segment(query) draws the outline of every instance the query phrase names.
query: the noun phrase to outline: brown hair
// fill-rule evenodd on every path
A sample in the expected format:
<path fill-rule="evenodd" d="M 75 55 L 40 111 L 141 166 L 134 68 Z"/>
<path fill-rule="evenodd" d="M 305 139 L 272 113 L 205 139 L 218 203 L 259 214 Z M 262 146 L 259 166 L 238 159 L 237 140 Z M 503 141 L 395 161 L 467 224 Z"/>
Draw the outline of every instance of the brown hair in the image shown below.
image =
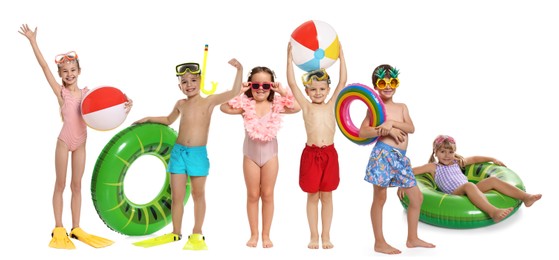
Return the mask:
<path fill-rule="evenodd" d="M 272 82 L 276 82 L 274 81 L 275 77 L 275 73 L 272 70 L 267 67 L 262 66 L 258 66 L 253 68 L 250 72 L 248 76 L 248 80 L 246 81 L 251 82 L 252 80 L 252 76 L 257 73 L 262 72 L 264 72 L 270 74 L 272 79 Z M 273 101 L 275 94 L 275 93 L 271 88 L 270 91 L 268 98 L 266 99 L 271 102 Z M 245 91 L 245 95 L 250 98 L 253 98 L 252 91 L 251 89 L 247 89 L 249 90 Z"/>
<path fill-rule="evenodd" d="M 377 66 L 374 70 L 372 74 L 372 83 L 374 87 L 378 87 L 376 85 L 376 83 L 379 78 L 377 75 L 377 72 L 382 69 L 383 69 L 387 72 L 394 68 L 393 67 L 387 64 L 384 64 Z M 387 73 L 386 75 L 388 75 Z"/>

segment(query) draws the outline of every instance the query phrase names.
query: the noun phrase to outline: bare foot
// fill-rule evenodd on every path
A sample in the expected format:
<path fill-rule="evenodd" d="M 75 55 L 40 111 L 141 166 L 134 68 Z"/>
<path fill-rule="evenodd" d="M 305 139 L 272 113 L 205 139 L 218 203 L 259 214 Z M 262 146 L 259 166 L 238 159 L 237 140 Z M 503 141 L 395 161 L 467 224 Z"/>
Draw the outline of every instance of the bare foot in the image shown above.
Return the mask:
<path fill-rule="evenodd" d="M 263 248 L 272 248 L 273 246 L 273 244 L 269 237 L 267 237 L 263 236 L 262 243 Z"/>
<path fill-rule="evenodd" d="M 502 220 L 508 216 L 513 210 L 512 206 L 511 208 L 503 209 L 498 209 L 491 217 L 495 223 L 496 223 Z"/>
<path fill-rule="evenodd" d="M 429 243 L 418 238 L 414 240 L 409 240 L 406 242 L 406 246 L 409 248 L 421 247 L 428 248 L 433 248 L 437 247 L 433 244 L 431 243 Z"/>
<path fill-rule="evenodd" d="M 318 240 L 311 240 L 308 244 L 308 248 L 311 249 L 317 249 L 319 248 L 319 244 Z"/>
<path fill-rule="evenodd" d="M 324 233 L 321 237 L 322 241 L 322 248 L 325 249 L 330 249 L 334 247 L 335 246 L 331 243 L 329 235 L 324 235 Z"/>
<path fill-rule="evenodd" d="M 525 199 L 523 201 L 526 207 L 530 207 L 533 203 L 539 200 L 542 196 L 542 194 L 537 194 L 533 195 L 530 195 Z"/>
<path fill-rule="evenodd" d="M 328 240 L 323 240 L 322 243 L 322 248 L 325 249 L 332 249 L 334 246 L 329 240 L 327 241 Z"/>
<path fill-rule="evenodd" d="M 399 254 L 402 252 L 386 243 L 378 244 L 380 243 L 375 243 L 374 250 L 377 252 L 387 254 Z"/>
<path fill-rule="evenodd" d="M 246 245 L 249 247 L 256 247 L 258 242 L 258 235 L 251 235 L 251 238 L 247 241 Z"/>

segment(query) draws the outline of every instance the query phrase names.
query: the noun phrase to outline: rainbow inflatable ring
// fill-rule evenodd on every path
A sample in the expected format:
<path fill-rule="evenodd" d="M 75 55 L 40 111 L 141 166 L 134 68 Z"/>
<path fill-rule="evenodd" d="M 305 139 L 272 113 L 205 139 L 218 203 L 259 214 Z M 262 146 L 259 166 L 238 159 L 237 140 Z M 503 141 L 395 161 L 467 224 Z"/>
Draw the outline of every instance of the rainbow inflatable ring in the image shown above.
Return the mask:
<path fill-rule="evenodd" d="M 346 137 L 351 141 L 359 145 L 365 145 L 370 144 L 375 141 L 378 137 L 366 138 L 359 137 L 359 128 L 355 126 L 355 125 L 351 119 L 349 107 L 353 101 L 358 100 L 362 102 L 367 106 L 370 119 L 370 126 L 380 126 L 385 120 L 385 108 L 383 102 L 375 91 L 366 85 L 357 83 L 353 83 L 348 85 L 342 90 L 338 96 L 335 107 L 335 114 L 338 127 L 345 137 Z"/>
<path fill-rule="evenodd" d="M 417 184 L 423 195 L 423 201 L 421 207 L 419 221 L 436 226 L 457 229 L 466 229 L 483 227 L 491 225 L 496 223 L 488 215 L 475 206 L 466 196 L 452 195 L 446 194 L 438 189 L 432 176 L 428 173 L 416 175 Z M 520 189 L 525 191 L 525 187 L 522 181 L 517 174 L 508 168 L 503 166 L 499 166 L 492 163 L 481 163 L 466 166 L 464 172 L 470 182 L 476 183 L 491 176 L 498 178 L 511 184 Z M 521 200 L 515 199 L 493 190 L 485 193 L 485 194 L 490 203 L 499 208 L 507 208 L 512 207 L 513 211 L 507 217 L 512 216 L 522 204 Z M 409 204 L 409 199 L 405 195 L 400 202 L 406 210 Z"/>

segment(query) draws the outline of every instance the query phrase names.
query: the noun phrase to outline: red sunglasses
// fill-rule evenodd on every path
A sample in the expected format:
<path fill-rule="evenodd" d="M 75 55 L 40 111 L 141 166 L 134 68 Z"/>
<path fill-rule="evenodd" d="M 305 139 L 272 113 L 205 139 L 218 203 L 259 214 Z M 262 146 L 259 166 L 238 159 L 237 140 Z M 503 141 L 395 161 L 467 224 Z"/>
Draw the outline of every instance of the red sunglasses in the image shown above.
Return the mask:
<path fill-rule="evenodd" d="M 258 90 L 261 85 L 264 90 L 268 90 L 272 87 L 273 83 L 269 82 L 256 83 L 250 82 L 248 83 L 250 87 L 255 90 Z"/>

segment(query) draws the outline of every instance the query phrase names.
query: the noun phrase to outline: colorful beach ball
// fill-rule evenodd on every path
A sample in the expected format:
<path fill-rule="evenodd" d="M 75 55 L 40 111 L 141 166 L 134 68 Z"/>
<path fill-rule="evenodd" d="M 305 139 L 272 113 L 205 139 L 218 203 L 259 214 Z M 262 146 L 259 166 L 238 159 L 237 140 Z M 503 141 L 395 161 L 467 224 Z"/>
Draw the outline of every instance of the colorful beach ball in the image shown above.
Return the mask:
<path fill-rule="evenodd" d="M 127 102 L 127 98 L 124 93 L 117 88 L 109 86 L 103 86 L 90 90 L 84 97 L 81 104 L 81 110 L 82 116 L 88 126 L 96 130 L 104 131 L 111 130 L 119 126 L 123 123 L 127 116 L 125 109 L 125 103 Z"/>
<path fill-rule="evenodd" d="M 335 63 L 339 56 L 339 41 L 336 31 L 328 24 L 324 22 L 316 20 L 311 20 L 302 24 L 292 32 L 290 41 L 292 46 L 292 54 L 294 63 L 301 69 L 308 72 L 322 68 L 326 69 Z"/>

